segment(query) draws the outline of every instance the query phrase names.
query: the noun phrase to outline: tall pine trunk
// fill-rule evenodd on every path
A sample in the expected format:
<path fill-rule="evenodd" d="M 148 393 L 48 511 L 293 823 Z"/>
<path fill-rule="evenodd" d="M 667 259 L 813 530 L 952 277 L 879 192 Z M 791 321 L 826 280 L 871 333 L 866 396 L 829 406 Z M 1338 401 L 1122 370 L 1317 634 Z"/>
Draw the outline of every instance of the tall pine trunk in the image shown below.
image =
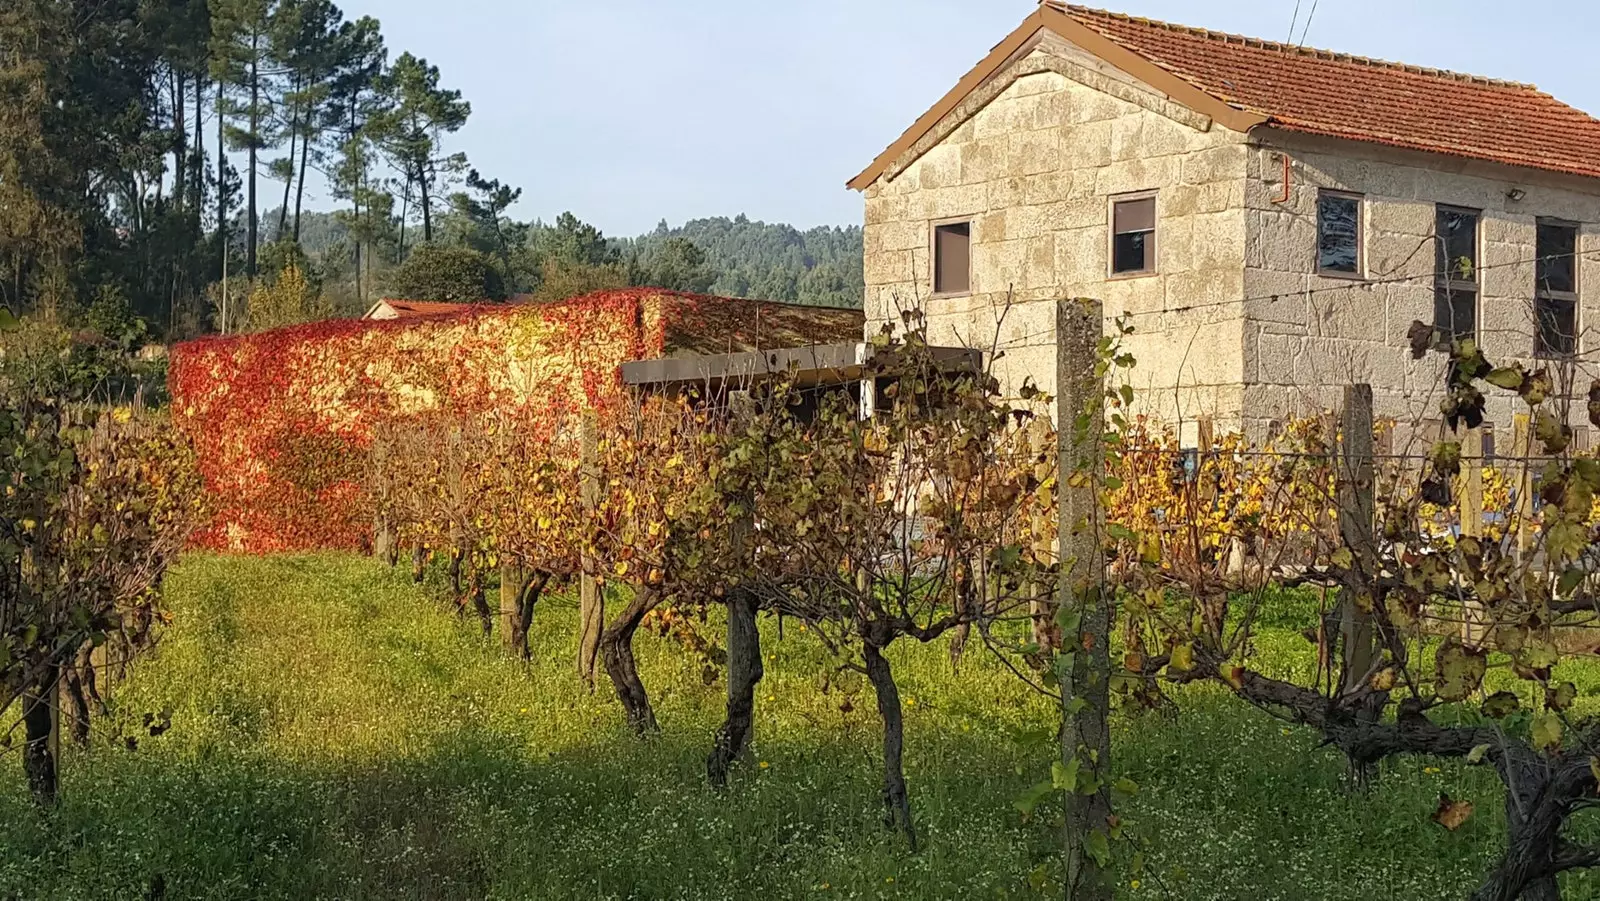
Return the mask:
<path fill-rule="evenodd" d="M 193 131 L 194 137 L 192 177 L 190 189 L 192 198 L 190 205 L 192 221 L 191 230 L 194 238 L 197 243 L 201 233 L 201 207 L 203 202 L 204 184 L 204 174 L 203 105 L 205 93 L 203 81 L 197 74 L 194 92 L 194 110 Z"/>
<path fill-rule="evenodd" d="M 173 117 L 174 141 L 173 145 L 174 169 L 173 199 L 175 206 L 181 209 L 190 200 L 187 186 L 188 170 L 188 150 L 186 112 L 186 83 L 182 73 L 174 69 L 173 76 L 174 82 Z"/>
<path fill-rule="evenodd" d="M 307 124 L 306 129 L 307 133 L 301 141 L 301 156 L 298 175 L 295 202 L 293 236 L 295 243 L 299 244 L 301 233 L 301 221 L 306 173 L 309 161 L 310 131 L 309 125 L 310 115 L 309 109 L 306 116 Z"/>
<path fill-rule="evenodd" d="M 363 237 L 368 230 L 362 216 L 361 200 L 366 184 L 366 159 L 360 137 L 355 106 L 353 102 L 350 108 L 350 136 L 346 144 L 347 148 L 353 146 L 363 153 L 360 158 L 361 168 L 356 172 L 355 186 L 352 191 L 353 221 L 357 226 L 354 251 L 355 285 L 356 294 L 364 308 L 368 302 L 364 291 L 363 268 Z"/>
<path fill-rule="evenodd" d="M 290 125 L 289 167 L 280 208 L 279 218 L 274 240 L 282 241 L 288 229 L 289 202 L 295 183 L 295 172 L 294 161 L 298 144 L 300 126 L 299 121 L 300 112 L 297 105 L 291 114 Z"/>
<path fill-rule="evenodd" d="M 224 85 L 219 79 L 217 83 L 217 97 L 216 101 L 218 161 L 217 171 L 218 189 L 217 196 L 218 240 L 220 251 L 218 263 L 219 272 L 227 272 L 228 234 L 226 176 L 227 157 L 225 139 L 226 131 L 224 111 L 225 104 Z"/>
<path fill-rule="evenodd" d="M 253 57 L 250 64 L 250 97 L 248 151 L 248 198 L 246 272 L 253 278 L 257 272 L 258 212 L 257 181 L 257 169 L 259 134 L 259 108 L 260 86 L 258 58 L 260 36 L 252 36 L 252 49 Z"/>
<path fill-rule="evenodd" d="M 423 224 L 423 237 L 424 243 L 432 243 L 431 206 L 429 176 L 423 166 L 419 166 L 418 181 L 420 188 L 420 196 Z"/>
<path fill-rule="evenodd" d="M 364 307 L 367 302 L 364 290 L 363 275 L 363 253 L 364 241 L 361 236 L 365 230 L 362 226 L 359 192 L 353 203 L 354 207 L 354 216 L 353 220 L 358 226 L 354 244 L 354 266 L 355 288 L 356 295 Z"/>
<path fill-rule="evenodd" d="M 406 256 L 406 241 L 407 225 L 409 217 L 412 186 L 412 177 L 408 168 L 406 182 L 404 186 L 402 198 L 402 213 L 400 221 L 399 237 L 395 263 L 403 263 Z"/>

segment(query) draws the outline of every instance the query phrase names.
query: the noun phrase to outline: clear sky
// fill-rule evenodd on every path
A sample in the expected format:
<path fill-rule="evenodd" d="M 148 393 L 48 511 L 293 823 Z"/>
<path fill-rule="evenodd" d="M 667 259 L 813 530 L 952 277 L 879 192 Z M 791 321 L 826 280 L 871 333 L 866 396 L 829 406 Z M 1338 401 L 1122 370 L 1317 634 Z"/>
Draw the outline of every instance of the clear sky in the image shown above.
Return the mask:
<path fill-rule="evenodd" d="M 343 0 L 347 15 L 379 17 L 392 55 L 408 49 L 440 67 L 445 85 L 460 89 L 474 106 L 471 121 L 452 143 L 487 175 L 524 188 L 518 217 L 551 219 L 565 209 L 619 237 L 647 231 L 659 221 L 734 214 L 804 226 L 860 223 L 861 199 L 843 186 L 1036 7 L 1026 0 Z M 1600 6 L 1585 0 L 1300 0 L 1300 25 L 1317 4 L 1306 45 L 1532 83 L 1581 109 L 1600 114 Z M 1107 0 L 1117 11 L 1276 40 L 1287 38 L 1297 0 Z"/>

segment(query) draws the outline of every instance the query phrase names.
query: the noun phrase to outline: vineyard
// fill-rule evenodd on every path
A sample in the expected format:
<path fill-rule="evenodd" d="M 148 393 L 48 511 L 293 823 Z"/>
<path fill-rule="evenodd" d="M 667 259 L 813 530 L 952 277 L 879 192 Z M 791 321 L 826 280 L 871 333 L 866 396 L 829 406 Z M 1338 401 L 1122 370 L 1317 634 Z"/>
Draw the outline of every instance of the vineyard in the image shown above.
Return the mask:
<path fill-rule="evenodd" d="M 19 468 L 16 497 L 64 504 L 65 521 L 118 552 L 87 557 L 139 578 L 90 611 L 52 613 L 56 638 L 25 618 L 11 629 L 16 692 L 33 712 L 108 669 L 93 659 L 112 623 L 140 651 L 170 612 L 158 603 L 177 538 L 231 552 L 368 549 L 376 560 L 197 558 L 185 615 L 153 663 L 78 704 L 77 742 L 188 747 L 200 757 L 250 748 L 318 772 L 360 761 L 386 780 L 385 747 L 417 766 L 418 734 L 478 763 L 483 780 L 441 774 L 478 828 L 554 804 L 590 814 L 642 779 L 656 807 L 621 814 L 663 824 L 694 815 L 724 840 L 654 886 L 633 875 L 592 887 L 602 897 L 708 896 L 695 866 L 751 866 L 728 819 L 753 816 L 776 866 L 808 883 L 771 883 L 782 896 L 846 884 L 857 898 L 896 893 L 894 879 L 921 872 L 916 897 L 946 897 L 946 887 L 1013 895 L 1228 897 L 1241 885 L 1273 886 L 1264 869 L 1228 871 L 1189 844 L 1174 792 L 1211 797 L 1209 815 L 1307 823 L 1286 804 L 1316 805 L 1312 822 L 1340 822 L 1339 855 L 1279 881 L 1325 897 L 1342 877 L 1406 896 L 1545 899 L 1581 889 L 1600 852 L 1588 844 L 1600 781 L 1591 633 L 1600 459 L 1573 446 L 1572 412 L 1600 421 L 1600 382 L 1579 407 L 1570 371 L 1494 365 L 1471 343 L 1415 334 L 1414 352 L 1451 355 L 1434 433 L 1376 419 L 1369 388 L 1351 385 L 1339 411 L 1290 422 L 1264 443 L 1203 428 L 1197 449 L 1138 416 L 1117 328 L 1105 338 L 1097 303 L 1062 302 L 1058 381 L 1003 399 L 991 374 L 929 348 L 916 315 L 874 337 L 859 371 L 833 383 L 776 377 L 628 392 L 614 375 L 618 362 L 672 350 L 675 323 L 707 322 L 707 299 L 629 294 L 512 316 L 471 314 L 410 330 L 345 323 L 187 346 L 173 363 L 174 430 L 139 479 L 174 489 L 130 510 L 79 504 L 105 467 L 81 452 L 49 491 Z M 362 896 L 562 893 L 444 836 L 456 814 L 432 822 L 390 809 L 373 822 L 432 854 L 402 887 L 372 870 Z M 72 540 L 24 525 L 16 597 L 64 597 L 41 573 L 74 574 Z M 439 596 L 466 635 L 390 623 L 367 582 L 416 601 Z M 48 715 L 28 717 L 25 759 L 36 799 L 54 804 L 57 760 Z M 547 771 L 583 780 L 575 795 L 527 799 L 527 742 L 548 748 Z M 772 825 L 750 803 L 789 770 L 806 775 L 782 796 L 811 819 Z M 1389 852 L 1352 851 L 1361 810 L 1394 804 Z M 235 696 L 198 663 L 235 646 L 259 662 Z M 1489 450 L 1483 409 L 1494 391 L 1520 403 L 1510 446 Z M 447 735 L 382 713 L 400 684 L 427 696 L 416 707 L 461 731 Z M 330 702 L 350 654 L 363 658 L 364 711 Z M 82 440 L 71 418 L 44 409 L 24 440 Z M 945 859 L 969 819 L 992 860 Z M 539 730 L 517 725 L 506 698 L 521 697 L 537 683 Z M 619 760 L 614 782 L 591 773 L 598 736 Z M 1277 739 L 1312 776 L 1271 771 Z M 88 778 L 116 780 L 104 749 L 85 754 Z M 123 537 L 103 527 L 117 517 L 164 527 Z M 320 614 L 265 599 L 276 581 Z M 834 744 L 873 751 L 874 780 Z M 852 841 L 823 868 L 790 863 Z M 1267 809 L 1231 809 L 1218 784 Z M 85 447 L 145 447 L 111 433 Z M 1276 775 L 1221 774 L 1228 761 Z M 463 745 L 513 736 L 518 749 Z M 1419 847 L 1444 856 L 1420 867 Z"/>
<path fill-rule="evenodd" d="M 865 679 L 844 674 L 823 687 L 834 656 L 809 632 L 764 619 L 765 668 L 750 763 L 736 771 L 726 794 L 704 788 L 705 746 L 724 716 L 725 685 L 710 685 L 672 637 L 650 632 L 639 638 L 640 675 L 656 694 L 664 733 L 649 743 L 634 739 L 611 692 L 589 693 L 572 671 L 578 624 L 575 598 L 548 598 L 525 666 L 452 616 L 447 573 L 432 569 L 420 591 L 404 573 L 349 555 L 249 557 L 192 556 L 171 573 L 165 598 L 174 618 L 157 656 L 143 662 L 118 699 L 127 716 L 98 725 L 106 741 L 69 756 L 57 830 L 41 833 L 16 779 L 0 790 L 0 896 L 74 899 L 143 898 L 159 874 L 170 898 L 512 899 L 1043 898 L 1028 878 L 1051 855 L 1056 832 L 1040 818 L 1025 822 L 1011 802 L 1050 774 L 1053 704 L 1017 695 L 1015 678 L 993 659 L 973 654 L 952 674 L 946 644 L 896 648 L 890 655 L 907 698 L 907 768 L 925 851 L 912 856 L 878 818 L 877 717 Z M 1386 769 L 1382 794 L 1346 793 L 1339 756 L 1208 689 L 1181 692 L 1184 716 L 1121 719 L 1113 738 L 1118 770 L 1141 786 L 1126 812 L 1152 840 L 1149 876 L 1122 875 L 1118 895 L 1135 901 L 1338 898 L 1350 901 L 1452 897 L 1490 866 L 1503 836 L 1493 775 L 1458 763 L 1417 760 Z M 1428 821 L 1442 789 L 1484 811 L 1455 834 Z M 1290 665 L 1303 642 L 1293 629 L 1273 624 L 1263 652 Z M 172 729 L 152 737 L 141 721 L 143 712 L 171 711 Z M 723 626 L 715 609 L 706 630 Z"/>

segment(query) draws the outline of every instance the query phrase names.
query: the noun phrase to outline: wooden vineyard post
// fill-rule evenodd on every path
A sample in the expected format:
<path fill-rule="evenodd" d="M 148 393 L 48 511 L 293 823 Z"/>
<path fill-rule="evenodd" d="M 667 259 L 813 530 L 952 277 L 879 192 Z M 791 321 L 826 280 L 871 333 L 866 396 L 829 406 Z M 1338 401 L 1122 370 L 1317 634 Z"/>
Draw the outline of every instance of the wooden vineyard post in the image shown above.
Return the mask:
<path fill-rule="evenodd" d="M 508 653 L 517 654 L 518 634 L 517 623 L 522 592 L 528 578 L 525 568 L 509 560 L 502 560 L 499 569 L 500 582 L 499 599 L 499 625 L 503 644 Z"/>
<path fill-rule="evenodd" d="M 1514 415 L 1513 446 L 1513 458 L 1517 475 L 1516 492 L 1515 525 L 1517 538 L 1516 543 L 1519 563 L 1526 563 L 1527 556 L 1534 543 L 1533 526 L 1533 494 L 1532 431 L 1528 414 L 1519 413 Z"/>
<path fill-rule="evenodd" d="M 1342 549 L 1349 552 L 1351 567 L 1340 593 L 1339 615 L 1342 661 L 1340 683 L 1341 693 L 1353 691 L 1372 677 L 1379 656 L 1370 608 L 1373 596 L 1369 582 L 1376 575 L 1374 429 L 1372 386 L 1363 384 L 1345 387 L 1336 471 L 1337 479 L 1338 523 Z M 1383 697 L 1374 695 L 1371 713 L 1375 718 L 1381 710 Z M 1351 773 L 1359 783 L 1369 775 L 1364 768 Z"/>
<path fill-rule="evenodd" d="M 1373 403 L 1370 385 L 1351 385 L 1345 389 L 1337 474 L 1338 516 L 1342 546 L 1350 552 L 1358 576 L 1346 580 L 1341 601 L 1341 629 L 1344 654 L 1346 689 L 1354 688 L 1353 680 L 1364 680 L 1375 659 L 1376 648 L 1369 614 L 1362 612 L 1359 595 L 1366 590 L 1365 581 L 1375 560 L 1374 520 Z"/>
<path fill-rule="evenodd" d="M 1483 479 L 1484 437 L 1481 427 L 1466 430 L 1461 443 L 1461 456 L 1463 469 L 1462 490 L 1459 504 L 1460 534 L 1462 538 L 1481 538 L 1483 531 L 1484 497 Z M 1477 647 L 1482 633 L 1482 608 L 1478 602 L 1470 600 L 1464 604 L 1461 635 L 1467 647 Z"/>
<path fill-rule="evenodd" d="M 464 529 L 460 517 L 463 495 L 463 468 L 461 447 L 463 436 L 460 426 L 452 426 L 447 437 L 445 461 L 445 489 L 449 508 L 452 512 L 448 532 L 450 558 L 449 571 L 452 589 L 458 605 L 463 611 L 466 600 L 462 569 L 464 558 Z"/>
<path fill-rule="evenodd" d="M 377 484 L 378 511 L 375 518 L 372 554 L 392 567 L 397 563 L 398 543 L 394 527 L 389 518 L 390 495 L 389 484 L 389 451 L 387 442 L 381 434 L 373 439 L 369 457 L 372 470 L 368 478 Z"/>
<path fill-rule="evenodd" d="M 1098 351 L 1103 332 L 1102 306 L 1098 300 L 1058 300 L 1056 321 L 1059 458 L 1059 553 L 1061 568 L 1058 620 L 1063 626 L 1062 655 L 1056 658 L 1061 700 L 1061 762 L 1084 780 L 1094 779 L 1099 788 L 1091 794 L 1066 792 L 1063 843 L 1066 873 L 1065 888 L 1068 901 L 1110 901 L 1114 886 L 1105 865 L 1109 853 L 1110 781 L 1109 684 L 1110 601 L 1104 583 L 1102 490 L 1105 454 L 1103 449 L 1105 392 Z"/>
<path fill-rule="evenodd" d="M 727 617 L 727 700 L 725 721 L 716 734 L 712 752 L 707 761 L 708 779 L 715 788 L 726 788 L 729 768 L 737 758 L 747 753 L 752 739 L 755 691 L 764 674 L 758 622 L 759 603 L 756 594 L 746 585 L 737 585 L 726 593 Z M 753 528 L 753 517 L 748 514 L 737 517 L 729 526 L 734 559 L 743 560 L 749 535 Z"/>
<path fill-rule="evenodd" d="M 577 665 L 578 674 L 592 692 L 594 688 L 600 641 L 605 623 L 604 599 L 598 584 L 598 562 L 591 548 L 585 547 L 582 553 L 580 579 L 580 629 Z M 581 426 L 581 481 L 580 498 L 587 517 L 592 517 L 599 505 L 600 493 L 598 461 L 598 422 L 594 412 L 588 411 L 583 416 Z M 591 528 L 588 538 L 592 540 L 594 536 Z"/>

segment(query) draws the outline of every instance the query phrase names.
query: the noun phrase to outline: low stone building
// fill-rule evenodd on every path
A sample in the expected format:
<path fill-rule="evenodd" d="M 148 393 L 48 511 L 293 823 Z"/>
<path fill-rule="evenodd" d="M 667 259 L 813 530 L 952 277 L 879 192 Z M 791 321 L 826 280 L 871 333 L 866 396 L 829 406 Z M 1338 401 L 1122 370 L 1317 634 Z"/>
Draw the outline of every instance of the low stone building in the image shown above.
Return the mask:
<path fill-rule="evenodd" d="M 869 331 L 911 306 L 927 312 L 933 341 L 1004 352 L 996 365 L 1006 385 L 1054 383 L 1054 299 L 1081 295 L 1102 299 L 1108 322 L 1124 313 L 1136 330 L 1126 344 L 1139 361 L 1132 377 L 1146 410 L 1179 426 L 1190 442 L 1200 417 L 1259 436 L 1287 417 L 1332 408 L 1344 384 L 1371 382 L 1379 414 L 1408 422 L 1437 418 L 1445 365 L 1439 356 L 1413 361 L 1406 332 L 1418 320 L 1479 340 L 1492 360 L 1542 361 L 1588 390 L 1600 278 L 1600 122 L 1531 86 L 1315 50 L 1046 2 L 849 185 L 865 193 L 866 311 Z M 1510 402 L 1496 400 L 1490 414 L 1508 420 Z"/>
<path fill-rule="evenodd" d="M 380 299 L 362 316 L 364 320 L 383 321 L 401 319 L 415 319 L 431 317 L 448 316 L 469 312 L 475 308 L 473 304 L 417 301 L 394 299 Z"/>

